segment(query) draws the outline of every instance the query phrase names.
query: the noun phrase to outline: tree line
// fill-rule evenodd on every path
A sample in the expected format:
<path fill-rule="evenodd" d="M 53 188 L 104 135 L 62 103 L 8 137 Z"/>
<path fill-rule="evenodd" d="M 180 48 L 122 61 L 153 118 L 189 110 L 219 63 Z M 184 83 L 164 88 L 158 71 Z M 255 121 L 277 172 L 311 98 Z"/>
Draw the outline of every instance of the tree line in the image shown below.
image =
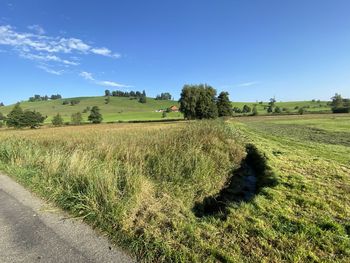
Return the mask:
<path fill-rule="evenodd" d="M 34 96 L 29 98 L 29 102 L 42 101 L 53 100 L 61 99 L 63 97 L 59 94 L 54 94 L 49 97 L 50 96 L 45 95 L 43 96 L 35 94 Z"/>
<path fill-rule="evenodd" d="M 138 91 L 134 91 L 126 92 L 118 90 L 113 91 L 107 90 L 105 90 L 105 98 L 106 96 L 105 103 L 108 104 L 109 104 L 111 95 L 113 97 L 128 97 L 132 99 L 139 99 L 137 100 L 141 103 L 146 103 L 147 101 L 146 93 L 144 89 L 142 92 Z"/>
<path fill-rule="evenodd" d="M 170 93 L 166 92 L 164 93 L 159 94 L 161 95 L 157 95 L 155 99 L 158 100 L 170 100 L 172 99 L 172 95 Z"/>

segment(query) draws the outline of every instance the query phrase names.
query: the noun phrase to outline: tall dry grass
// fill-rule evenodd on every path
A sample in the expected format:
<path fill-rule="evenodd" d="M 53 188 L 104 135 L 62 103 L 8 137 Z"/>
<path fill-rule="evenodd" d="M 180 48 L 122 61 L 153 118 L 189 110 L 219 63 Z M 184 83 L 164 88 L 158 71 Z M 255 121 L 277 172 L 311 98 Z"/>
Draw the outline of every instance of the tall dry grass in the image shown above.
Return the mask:
<path fill-rule="evenodd" d="M 192 245 L 191 228 L 196 219 L 192 212 L 194 203 L 218 192 L 223 186 L 232 170 L 236 168 L 244 156 L 244 149 L 237 140 L 232 130 L 221 121 L 203 121 L 201 122 L 174 124 L 126 124 L 55 128 L 38 130 L 8 131 L 0 131 L 0 168 L 12 174 L 35 191 L 67 210 L 109 233 L 116 241 L 127 246 L 139 257 L 147 261 L 160 260 L 172 260 L 179 261 L 202 257 L 190 251 Z"/>

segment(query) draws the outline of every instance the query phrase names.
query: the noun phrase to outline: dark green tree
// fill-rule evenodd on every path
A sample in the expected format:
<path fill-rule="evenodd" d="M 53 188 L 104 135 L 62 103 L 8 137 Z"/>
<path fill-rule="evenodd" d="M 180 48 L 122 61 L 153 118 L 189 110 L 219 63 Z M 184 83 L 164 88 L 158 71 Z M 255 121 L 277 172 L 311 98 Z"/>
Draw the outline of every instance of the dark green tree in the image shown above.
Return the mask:
<path fill-rule="evenodd" d="M 197 117 L 196 112 L 196 108 L 198 97 L 198 85 L 190 86 L 192 85 L 185 85 L 183 88 L 181 93 L 179 103 L 180 101 L 180 112 L 182 112 L 183 113 L 185 118 L 188 119 L 194 119 Z"/>
<path fill-rule="evenodd" d="M 39 127 L 44 121 L 46 118 L 40 112 L 32 111 L 27 110 L 29 111 L 24 111 L 23 118 L 23 123 L 24 127 L 29 127 L 32 129 Z"/>
<path fill-rule="evenodd" d="M 8 127 L 21 128 L 27 127 L 34 128 L 39 127 L 44 121 L 46 117 L 45 117 L 40 113 L 35 111 L 31 111 L 27 110 L 28 111 L 23 111 L 19 103 L 17 103 L 12 110 L 8 115 L 6 119 L 6 123 Z"/>
<path fill-rule="evenodd" d="M 110 90 L 105 90 L 105 96 L 107 97 L 111 96 L 111 94 Z"/>
<path fill-rule="evenodd" d="M 217 102 L 218 115 L 219 117 L 226 116 L 232 116 L 233 110 L 232 112 L 232 107 L 231 103 L 229 99 L 229 93 L 227 92 L 221 92 L 218 97 Z"/>
<path fill-rule="evenodd" d="M 198 101 L 197 99 L 196 112 L 197 118 L 202 119 L 210 119 L 217 118 L 218 116 L 218 111 L 216 103 L 216 90 L 213 88 L 209 86 L 205 85 L 204 87 L 199 88 Z"/>
<path fill-rule="evenodd" d="M 100 110 L 98 106 L 93 106 L 90 112 L 90 115 L 88 116 L 88 120 L 93 123 L 96 124 L 101 123 L 103 119 L 102 114 L 101 116 Z"/>
<path fill-rule="evenodd" d="M 52 120 L 52 124 L 55 126 L 62 126 L 63 124 L 63 119 L 59 113 L 58 114 L 54 116 Z"/>
<path fill-rule="evenodd" d="M 6 121 L 6 123 L 8 127 L 21 128 L 25 127 L 24 118 L 24 113 L 22 108 L 21 108 L 19 103 L 18 102 L 7 116 Z"/>

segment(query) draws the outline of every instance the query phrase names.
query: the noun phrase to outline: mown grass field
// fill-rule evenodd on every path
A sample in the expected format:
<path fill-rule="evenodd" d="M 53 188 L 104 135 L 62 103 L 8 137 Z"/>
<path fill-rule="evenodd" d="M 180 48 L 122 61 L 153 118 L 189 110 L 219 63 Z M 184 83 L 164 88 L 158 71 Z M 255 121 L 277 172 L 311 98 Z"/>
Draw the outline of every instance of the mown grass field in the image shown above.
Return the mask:
<path fill-rule="evenodd" d="M 307 116 L 250 117 L 220 121 L 205 121 L 162 124 L 109 124 L 54 128 L 43 128 L 39 130 L 17 130 L 0 129 L 0 168 L 40 195 L 66 209 L 107 233 L 111 239 L 128 250 L 140 260 L 154 262 L 349 262 L 350 256 L 350 115 L 305 115 Z M 248 160 L 245 144 L 254 144 L 258 151 L 251 156 L 265 160 L 254 167 L 262 168 L 255 171 L 258 185 L 251 198 L 243 198 L 242 191 L 246 186 L 239 168 Z M 222 199 L 223 188 L 225 193 L 235 198 Z M 221 210 L 213 211 L 213 205 L 221 206 Z M 201 214 L 195 209 L 202 203 Z M 273 185 L 269 183 L 266 179 L 274 179 Z"/>
<path fill-rule="evenodd" d="M 287 102 L 276 102 L 275 106 L 279 106 L 283 113 L 298 113 L 299 108 L 304 108 L 305 112 L 314 113 L 316 112 L 329 113 L 331 112 L 331 108 L 327 103 L 329 102 L 325 101 L 291 101 Z M 256 105 L 259 114 L 262 115 L 267 115 L 267 112 L 268 102 L 264 102 L 260 104 L 259 102 L 251 103 L 253 102 L 232 102 L 233 107 L 239 107 L 241 110 L 245 104 L 252 108 Z M 235 115 L 239 115 L 241 114 L 237 114 Z"/>
<path fill-rule="evenodd" d="M 30 102 L 26 101 L 21 103 L 21 107 L 25 110 L 36 110 L 48 117 L 45 121 L 45 123 L 51 123 L 52 118 L 58 113 L 60 113 L 66 123 L 71 120 L 71 115 L 78 112 L 82 113 L 84 122 L 86 122 L 90 111 L 82 112 L 88 107 L 97 106 L 101 109 L 101 113 L 105 122 L 129 121 L 138 120 L 158 120 L 162 119 L 162 112 L 156 112 L 156 110 L 165 109 L 173 105 L 179 106 L 177 101 L 156 100 L 151 98 L 147 98 L 147 104 L 139 103 L 138 100 L 122 97 L 110 97 L 110 101 L 107 105 L 105 102 L 105 97 L 101 96 L 99 97 L 83 97 L 54 100 Z M 181 113 L 175 112 L 168 113 L 166 119 L 176 119 L 183 118 Z M 10 112 L 14 105 L 8 105 L 10 106 L 1 107 L 0 112 L 6 115 Z M 61 104 L 65 101 L 78 100 L 81 102 L 75 106 Z"/>

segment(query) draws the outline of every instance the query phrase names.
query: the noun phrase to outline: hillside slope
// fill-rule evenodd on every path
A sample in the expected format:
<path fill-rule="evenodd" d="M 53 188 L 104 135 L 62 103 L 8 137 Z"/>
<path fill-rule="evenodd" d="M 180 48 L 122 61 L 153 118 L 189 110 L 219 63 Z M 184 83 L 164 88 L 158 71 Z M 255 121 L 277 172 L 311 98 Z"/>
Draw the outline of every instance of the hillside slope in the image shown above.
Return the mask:
<path fill-rule="evenodd" d="M 173 105 L 179 106 L 178 101 L 166 100 L 156 100 L 152 98 L 147 98 L 147 104 L 140 103 L 135 99 L 131 99 L 127 97 L 110 97 L 110 102 L 106 105 L 104 96 L 97 97 L 80 97 L 55 100 L 31 102 L 26 101 L 21 103 L 22 109 L 36 110 L 49 117 L 44 121 L 49 124 L 55 114 L 60 113 L 66 122 L 70 121 L 71 115 L 77 112 L 82 112 L 84 121 L 86 121 L 90 111 L 86 111 L 87 107 L 97 106 L 100 108 L 105 122 L 127 121 L 140 120 L 162 120 L 162 112 L 155 112 L 160 109 L 165 109 Z M 332 111 L 326 101 L 293 101 L 291 102 L 276 102 L 276 106 L 280 107 L 283 113 L 297 113 L 300 108 L 304 108 L 306 112 L 318 112 L 322 113 Z M 252 109 L 256 104 L 259 115 L 267 115 L 268 102 L 259 103 L 255 102 L 232 102 L 233 107 L 237 107 L 242 109 L 244 105 L 248 105 Z M 184 116 L 178 112 L 168 113 L 166 119 L 178 119 Z M 8 105 L 10 106 L 1 107 L 0 112 L 6 115 L 10 112 L 14 105 Z M 63 105 L 63 101 L 70 101 L 79 99 L 80 103 L 74 106 L 69 105 Z M 242 114 L 234 114 L 238 115 Z"/>
<path fill-rule="evenodd" d="M 105 102 L 105 97 L 102 96 L 98 97 L 87 97 L 69 98 L 56 100 L 29 102 L 21 102 L 21 107 L 25 110 L 36 110 L 47 116 L 46 122 L 50 122 L 53 116 L 60 112 L 65 121 L 70 121 L 70 118 L 73 113 L 81 112 L 85 122 L 90 112 L 83 112 L 88 107 L 97 106 L 100 108 L 105 122 L 119 121 L 140 120 L 155 120 L 162 119 L 162 113 L 155 110 L 165 109 L 173 105 L 178 105 L 177 101 L 156 100 L 151 98 L 147 98 L 147 104 L 140 103 L 136 100 L 125 97 L 110 97 L 110 101 L 107 105 Z M 182 113 L 175 112 L 167 114 L 167 119 L 182 118 Z M 0 112 L 6 115 L 10 112 L 14 105 L 8 105 L 10 106 L 1 107 Z M 69 101 L 71 100 L 80 100 L 79 104 L 73 106 L 69 105 L 63 105 L 63 101 Z"/>

